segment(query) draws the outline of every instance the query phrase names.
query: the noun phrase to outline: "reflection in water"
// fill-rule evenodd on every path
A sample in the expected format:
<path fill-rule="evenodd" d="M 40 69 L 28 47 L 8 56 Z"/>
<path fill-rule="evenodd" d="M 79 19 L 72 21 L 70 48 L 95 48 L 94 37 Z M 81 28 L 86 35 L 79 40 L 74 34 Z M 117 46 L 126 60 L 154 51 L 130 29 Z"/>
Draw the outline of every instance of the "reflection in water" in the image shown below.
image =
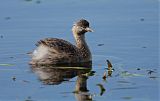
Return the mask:
<path fill-rule="evenodd" d="M 38 75 L 39 79 L 39 80 L 43 82 L 43 84 L 53 85 L 57 85 L 62 83 L 63 81 L 67 81 L 76 76 L 82 74 L 89 72 L 91 69 L 91 64 L 87 64 L 81 65 L 83 64 L 77 64 L 77 65 L 76 67 L 74 63 L 73 67 L 74 66 L 73 68 L 71 64 L 67 65 L 63 66 L 64 65 L 59 66 L 47 65 L 48 66 L 40 65 L 31 65 L 31 68 L 34 73 Z M 83 66 L 85 67 L 82 67 Z"/>
<path fill-rule="evenodd" d="M 84 64 L 73 64 L 73 65 L 71 64 L 67 65 L 63 66 L 65 65 L 57 66 L 49 65 L 45 66 L 39 65 L 31 65 L 31 68 L 34 73 L 38 75 L 40 81 L 44 83 L 42 84 L 51 85 L 56 85 L 60 84 L 64 81 L 67 81 L 76 76 L 77 76 L 76 85 L 75 84 L 75 89 L 74 93 L 77 100 L 78 101 L 92 101 L 91 94 L 87 91 L 89 91 L 87 88 L 87 82 L 88 76 L 85 74 L 90 72 L 92 68 L 92 64 L 90 63 L 86 63 Z"/>
<path fill-rule="evenodd" d="M 92 101 L 92 97 L 90 93 L 88 92 L 89 90 L 87 88 L 87 81 L 88 77 L 85 75 L 79 75 L 77 78 L 75 90 L 75 96 L 77 100 L 78 101 Z"/>

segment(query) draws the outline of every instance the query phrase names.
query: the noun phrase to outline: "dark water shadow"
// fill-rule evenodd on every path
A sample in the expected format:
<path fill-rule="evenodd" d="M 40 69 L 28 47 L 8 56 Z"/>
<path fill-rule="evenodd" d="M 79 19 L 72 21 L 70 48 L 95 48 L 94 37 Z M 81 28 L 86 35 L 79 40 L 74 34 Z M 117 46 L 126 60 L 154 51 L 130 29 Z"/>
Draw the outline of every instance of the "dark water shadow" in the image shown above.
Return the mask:
<path fill-rule="evenodd" d="M 41 82 L 45 85 L 58 85 L 64 82 L 64 81 L 68 81 L 74 77 L 78 76 L 77 77 L 77 78 L 75 86 L 75 90 L 73 92 L 77 100 L 78 101 L 92 101 L 91 94 L 90 94 L 88 89 L 87 88 L 87 80 L 89 75 L 86 75 L 86 74 L 91 72 L 92 67 L 92 63 L 91 62 L 89 63 L 73 64 L 57 65 L 59 66 L 53 65 L 31 65 L 31 69 L 38 77 Z"/>

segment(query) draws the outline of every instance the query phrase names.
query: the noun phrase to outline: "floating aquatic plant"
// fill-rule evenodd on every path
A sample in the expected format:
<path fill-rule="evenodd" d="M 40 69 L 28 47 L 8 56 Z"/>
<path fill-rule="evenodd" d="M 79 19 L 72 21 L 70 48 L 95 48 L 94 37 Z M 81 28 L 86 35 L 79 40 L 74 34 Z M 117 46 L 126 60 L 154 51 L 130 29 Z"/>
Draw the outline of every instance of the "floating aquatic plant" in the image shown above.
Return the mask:
<path fill-rule="evenodd" d="M 108 76 L 112 76 L 112 71 L 115 69 L 112 68 L 112 64 L 109 60 L 105 60 L 107 61 L 108 69 Z"/>
<path fill-rule="evenodd" d="M 92 76 L 95 75 L 95 71 L 89 71 L 88 73 L 82 74 L 84 75 L 88 77 L 88 76 Z"/>
<path fill-rule="evenodd" d="M 102 84 L 97 84 L 98 87 L 99 85 L 100 91 L 100 95 L 102 96 L 106 90 Z"/>
<path fill-rule="evenodd" d="M 153 70 L 147 70 L 148 74 L 151 75 L 153 73 L 157 73 Z"/>
<path fill-rule="evenodd" d="M 107 61 L 108 69 L 111 69 L 112 67 L 112 65 L 110 61 L 109 60 L 105 60 Z"/>
<path fill-rule="evenodd" d="M 107 76 L 107 75 L 106 71 L 105 71 L 102 78 L 104 79 L 102 80 L 106 80 Z"/>
<path fill-rule="evenodd" d="M 14 77 L 13 75 L 12 80 L 15 81 L 16 79 L 15 75 Z"/>
<path fill-rule="evenodd" d="M 6 64 L 2 63 L 1 65 L 0 63 L 0 66 L 14 66 L 14 64 Z"/>
<path fill-rule="evenodd" d="M 33 101 L 31 98 L 31 96 L 28 96 L 26 100 L 24 101 Z"/>
<path fill-rule="evenodd" d="M 103 46 L 105 44 L 99 44 L 96 46 Z"/>

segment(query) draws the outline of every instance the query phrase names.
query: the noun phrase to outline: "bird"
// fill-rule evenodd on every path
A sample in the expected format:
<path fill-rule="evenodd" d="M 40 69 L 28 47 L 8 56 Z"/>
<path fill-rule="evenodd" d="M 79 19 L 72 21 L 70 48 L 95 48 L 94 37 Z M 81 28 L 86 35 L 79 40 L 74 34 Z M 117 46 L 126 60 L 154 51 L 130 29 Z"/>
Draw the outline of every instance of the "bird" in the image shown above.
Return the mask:
<path fill-rule="evenodd" d="M 92 62 L 92 57 L 91 52 L 87 44 L 85 37 L 85 33 L 88 32 L 93 32 L 93 31 L 90 27 L 89 22 L 85 19 L 80 19 L 75 23 L 73 24 L 72 31 L 75 40 L 75 44 L 73 44 L 63 39 L 55 38 L 46 38 L 38 41 L 36 44 L 37 47 L 36 48 L 32 53 L 31 51 L 30 57 L 31 55 L 31 60 L 29 63 L 29 64 L 34 65 L 51 65 L 66 64 L 70 64 L 83 63 Z"/>

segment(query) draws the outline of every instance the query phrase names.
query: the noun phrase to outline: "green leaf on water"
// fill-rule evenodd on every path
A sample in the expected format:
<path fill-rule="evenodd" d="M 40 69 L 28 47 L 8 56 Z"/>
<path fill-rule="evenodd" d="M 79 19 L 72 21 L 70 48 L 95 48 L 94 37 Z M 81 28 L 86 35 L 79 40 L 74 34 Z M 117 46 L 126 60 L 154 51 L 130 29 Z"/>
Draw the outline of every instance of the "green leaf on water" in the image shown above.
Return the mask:
<path fill-rule="evenodd" d="M 98 87 L 99 85 L 100 91 L 100 95 L 102 96 L 106 90 L 102 84 L 97 84 Z"/>
<path fill-rule="evenodd" d="M 87 73 L 82 75 L 88 76 L 86 77 L 90 76 L 94 76 L 95 75 L 95 71 L 90 71 Z"/>
<path fill-rule="evenodd" d="M 6 64 L 2 63 L 1 65 L 0 63 L 0 66 L 14 66 L 14 64 Z"/>

